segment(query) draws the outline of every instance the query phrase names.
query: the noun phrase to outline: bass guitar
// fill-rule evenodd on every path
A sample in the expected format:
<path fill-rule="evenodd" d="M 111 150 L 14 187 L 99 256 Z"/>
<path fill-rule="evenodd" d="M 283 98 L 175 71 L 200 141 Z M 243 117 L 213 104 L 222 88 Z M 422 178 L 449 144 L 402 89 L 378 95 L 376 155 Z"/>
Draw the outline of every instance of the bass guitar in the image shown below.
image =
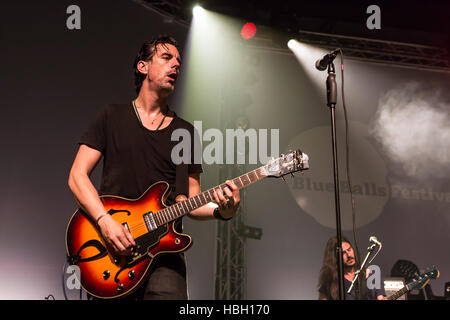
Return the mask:
<path fill-rule="evenodd" d="M 152 185 L 137 199 L 128 199 L 116 196 L 100 196 L 101 201 L 107 212 L 115 220 L 123 225 L 131 234 L 135 240 L 136 245 L 131 256 L 117 256 L 107 245 L 100 233 L 95 223 L 82 209 L 78 209 L 71 218 L 66 231 L 66 246 L 69 264 L 78 266 L 80 270 L 80 282 L 84 290 L 95 297 L 106 299 L 125 296 L 138 288 L 144 279 L 154 258 L 161 253 L 178 253 L 187 250 L 192 244 L 192 239 L 189 235 L 178 233 L 175 229 L 175 221 L 190 212 L 210 202 L 214 202 L 213 194 L 215 190 L 224 189 L 227 184 L 222 184 L 190 198 L 169 206 L 164 205 L 165 196 L 169 188 L 169 184 L 162 181 Z M 309 159 L 307 155 L 297 150 L 270 161 L 265 165 L 232 180 L 239 189 L 247 186 L 266 177 L 282 177 L 287 174 L 308 169 L 309 165 Z"/>
<path fill-rule="evenodd" d="M 408 292 L 415 289 L 421 289 L 432 279 L 437 279 L 439 276 L 439 271 L 436 269 L 434 269 L 430 271 L 419 275 L 401 289 L 390 296 L 386 298 L 388 299 L 386 300 L 396 300 Z"/>

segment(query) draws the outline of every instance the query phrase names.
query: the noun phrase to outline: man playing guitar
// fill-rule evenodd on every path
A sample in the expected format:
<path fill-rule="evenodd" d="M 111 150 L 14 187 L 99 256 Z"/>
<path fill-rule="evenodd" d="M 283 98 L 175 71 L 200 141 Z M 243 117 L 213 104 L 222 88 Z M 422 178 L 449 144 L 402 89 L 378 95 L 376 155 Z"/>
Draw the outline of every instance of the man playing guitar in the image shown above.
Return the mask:
<path fill-rule="evenodd" d="M 166 181 L 173 191 L 176 180 L 176 167 L 171 158 L 171 152 L 175 142 L 171 141 L 171 133 L 179 127 L 188 130 L 195 136 L 193 126 L 176 115 L 167 105 L 168 96 L 173 92 L 180 69 L 181 59 L 174 38 L 164 36 L 155 38 L 144 43 L 135 60 L 134 67 L 137 98 L 128 104 L 109 105 L 103 108 L 79 141 L 80 146 L 71 169 L 68 183 L 80 207 L 96 225 L 108 247 L 117 255 L 131 256 L 137 244 L 126 226 L 113 219 L 112 214 L 105 209 L 99 195 L 112 195 L 136 200 L 148 187 L 159 181 Z M 137 299 L 187 299 L 186 270 L 183 254 L 159 255 L 153 263 L 148 279 L 131 296 Z M 201 220 L 216 218 L 226 220 L 231 219 L 237 211 L 240 202 L 239 189 L 232 181 L 225 181 L 228 187 L 214 192 L 214 199 L 218 206 L 204 205 L 190 212 L 189 217 Z M 201 192 L 200 183 L 201 165 L 192 161 L 188 165 L 187 186 L 188 194 L 183 196 L 193 197 Z M 90 179 L 90 174 L 103 157 L 103 170 L 99 194 Z M 169 205 L 186 198 L 171 192 L 165 200 Z M 175 227 L 181 231 L 181 223 L 177 223 Z"/>

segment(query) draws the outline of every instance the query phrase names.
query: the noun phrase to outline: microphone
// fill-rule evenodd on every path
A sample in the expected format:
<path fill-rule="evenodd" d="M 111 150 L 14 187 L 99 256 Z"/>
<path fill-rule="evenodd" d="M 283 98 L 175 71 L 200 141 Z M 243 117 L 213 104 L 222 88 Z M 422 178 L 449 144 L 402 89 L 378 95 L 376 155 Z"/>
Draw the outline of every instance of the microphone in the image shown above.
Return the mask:
<path fill-rule="evenodd" d="M 382 247 L 381 241 L 380 243 L 375 236 L 371 236 L 369 239 L 369 242 L 373 243 L 381 247 Z"/>
<path fill-rule="evenodd" d="M 371 236 L 369 239 L 369 241 L 372 245 L 368 247 L 368 254 L 367 259 L 371 253 L 375 248 L 375 246 L 377 246 L 379 247 L 376 253 L 373 255 L 368 263 L 371 263 L 375 258 L 381 250 L 382 249 L 382 245 L 381 242 L 379 242 L 375 236 Z"/>
<path fill-rule="evenodd" d="M 338 49 L 333 50 L 331 53 L 327 54 L 321 59 L 317 60 L 315 65 L 316 67 L 319 71 L 323 71 L 326 70 L 329 64 L 332 63 L 335 58 L 340 51 L 339 47 Z"/>

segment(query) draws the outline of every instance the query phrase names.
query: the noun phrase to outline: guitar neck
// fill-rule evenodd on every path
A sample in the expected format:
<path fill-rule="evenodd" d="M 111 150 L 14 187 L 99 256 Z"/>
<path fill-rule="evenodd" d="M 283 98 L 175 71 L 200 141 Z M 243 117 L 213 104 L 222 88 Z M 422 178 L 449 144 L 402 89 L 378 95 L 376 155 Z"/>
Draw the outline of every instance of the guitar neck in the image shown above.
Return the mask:
<path fill-rule="evenodd" d="M 395 300 L 411 290 L 424 288 L 430 280 L 431 279 L 437 279 L 439 276 L 439 270 L 435 269 L 432 269 L 434 270 L 422 274 L 415 277 L 413 281 L 411 281 L 400 290 L 395 293 L 386 299 L 391 300 Z"/>
<path fill-rule="evenodd" d="M 210 202 L 216 202 L 213 195 L 214 191 L 221 190 L 223 191 L 227 184 L 222 184 L 207 190 L 197 195 L 167 207 L 153 214 L 156 224 L 160 226 L 181 217 L 198 208 L 205 205 Z M 233 183 L 240 189 L 245 187 L 268 176 L 268 175 L 264 166 L 233 179 Z"/>
<path fill-rule="evenodd" d="M 386 299 L 389 300 L 396 300 L 405 294 L 409 291 L 409 289 L 408 284 L 401 289 L 393 294 Z"/>

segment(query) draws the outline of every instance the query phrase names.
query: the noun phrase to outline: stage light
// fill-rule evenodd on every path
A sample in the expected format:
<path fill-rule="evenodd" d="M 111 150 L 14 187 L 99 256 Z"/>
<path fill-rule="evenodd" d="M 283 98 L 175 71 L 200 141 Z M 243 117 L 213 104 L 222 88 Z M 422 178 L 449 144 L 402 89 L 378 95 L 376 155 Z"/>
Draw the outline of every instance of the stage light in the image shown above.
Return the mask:
<path fill-rule="evenodd" d="M 195 6 L 194 6 L 193 10 L 193 14 L 195 17 L 199 17 L 203 15 L 205 11 L 201 6 L 197 5 Z"/>
<path fill-rule="evenodd" d="M 290 39 L 287 44 L 287 45 L 289 49 L 293 50 L 294 47 L 296 43 L 296 40 L 294 39 Z"/>
<path fill-rule="evenodd" d="M 298 61 L 309 77 L 313 82 L 315 82 L 318 88 L 322 88 L 325 80 L 322 73 L 317 71 L 315 67 L 315 62 L 328 52 L 323 49 L 310 45 L 300 42 L 294 39 L 290 39 L 287 44 L 288 47 L 293 53 L 296 57 Z"/>
<path fill-rule="evenodd" d="M 241 35 L 243 39 L 249 39 L 253 37 L 256 33 L 256 26 L 254 23 L 248 22 L 246 23 L 245 23 L 241 30 Z"/>

